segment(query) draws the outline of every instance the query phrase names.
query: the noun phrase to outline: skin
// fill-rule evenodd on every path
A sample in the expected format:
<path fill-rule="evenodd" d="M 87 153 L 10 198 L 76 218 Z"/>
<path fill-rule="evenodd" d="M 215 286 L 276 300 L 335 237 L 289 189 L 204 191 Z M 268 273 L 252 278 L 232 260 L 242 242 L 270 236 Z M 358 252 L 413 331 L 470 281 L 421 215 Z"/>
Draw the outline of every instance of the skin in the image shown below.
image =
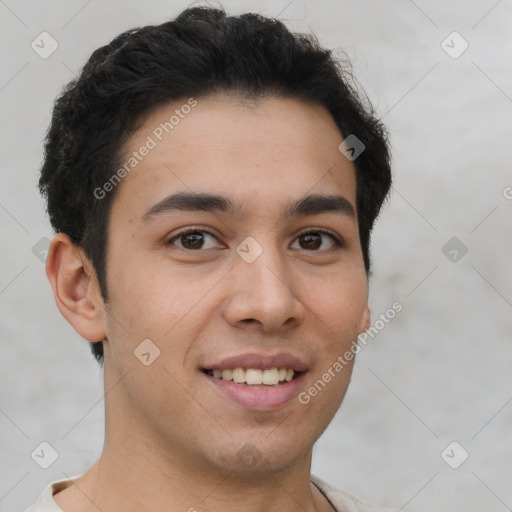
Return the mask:
<path fill-rule="evenodd" d="M 83 252 L 60 232 L 52 241 L 46 268 L 59 310 L 82 337 L 93 342 L 104 338 L 106 431 L 102 457 L 75 484 L 55 495 L 55 502 L 66 512 L 109 510 L 167 512 L 171 510 L 241 512 L 296 510 L 311 512 L 334 510 L 310 480 L 312 447 L 337 412 L 349 384 L 353 360 L 306 405 L 295 399 L 274 410 L 249 410 L 225 397 L 207 383 L 200 369 L 208 362 L 244 352 L 290 352 L 302 358 L 309 366 L 302 391 L 313 385 L 369 326 L 368 288 L 358 233 L 357 216 L 331 212 L 279 220 L 287 202 L 310 193 L 342 195 L 355 207 L 355 166 L 337 150 L 343 137 L 325 107 L 290 98 L 270 97 L 251 102 L 225 93 L 198 99 L 198 104 L 118 185 L 109 220 L 106 270 L 109 301 L 104 305 L 92 265 Z M 243 213 L 172 211 L 144 221 L 143 214 L 165 197 L 179 191 L 210 192 L 228 195 L 242 201 Z M 155 109 L 125 145 L 125 157 L 141 147 L 155 128 L 185 103 L 186 99 Z M 147 367 L 133 354 L 138 345 L 148 337 L 160 349 L 160 356 Z M 263 247 L 263 254 L 249 264 L 234 250 L 249 235 Z M 192 249 L 188 238 L 172 238 L 187 226 L 208 231 L 199 249 Z M 340 249 L 327 234 L 312 244 L 299 235 L 324 228 L 346 241 Z M 238 452 L 248 442 L 260 456 L 254 464 L 246 464 Z"/>

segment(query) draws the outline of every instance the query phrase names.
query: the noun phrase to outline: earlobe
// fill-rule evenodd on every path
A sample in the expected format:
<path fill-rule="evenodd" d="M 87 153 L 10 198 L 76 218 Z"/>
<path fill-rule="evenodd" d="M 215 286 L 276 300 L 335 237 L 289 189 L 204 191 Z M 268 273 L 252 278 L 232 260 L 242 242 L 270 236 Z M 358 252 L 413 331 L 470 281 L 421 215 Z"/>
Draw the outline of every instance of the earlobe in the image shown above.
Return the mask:
<path fill-rule="evenodd" d="M 103 340 L 106 336 L 104 324 L 104 307 L 95 273 L 92 265 L 82 248 L 76 246 L 65 233 L 57 233 L 51 243 L 46 263 L 46 273 L 51 284 L 57 306 L 64 317 L 82 337 L 91 342 Z"/>

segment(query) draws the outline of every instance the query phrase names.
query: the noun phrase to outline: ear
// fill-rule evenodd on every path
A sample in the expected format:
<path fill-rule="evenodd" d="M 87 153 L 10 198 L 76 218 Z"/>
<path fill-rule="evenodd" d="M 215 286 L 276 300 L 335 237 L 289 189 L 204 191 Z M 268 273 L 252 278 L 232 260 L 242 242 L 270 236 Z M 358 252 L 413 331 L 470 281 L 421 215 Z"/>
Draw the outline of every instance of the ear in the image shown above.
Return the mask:
<path fill-rule="evenodd" d="M 54 236 L 50 246 L 46 263 L 46 273 L 52 287 L 54 296 L 57 306 L 61 313 L 77 332 L 88 341 L 94 342 L 103 340 L 106 336 L 104 321 L 104 306 L 95 272 L 91 263 L 82 248 L 76 246 L 66 234 L 60 232 Z"/>
<path fill-rule="evenodd" d="M 371 312 L 368 306 L 366 306 L 365 310 L 362 315 L 359 327 L 359 331 L 358 334 L 362 334 L 363 333 L 369 328 L 370 324 L 371 316 Z"/>

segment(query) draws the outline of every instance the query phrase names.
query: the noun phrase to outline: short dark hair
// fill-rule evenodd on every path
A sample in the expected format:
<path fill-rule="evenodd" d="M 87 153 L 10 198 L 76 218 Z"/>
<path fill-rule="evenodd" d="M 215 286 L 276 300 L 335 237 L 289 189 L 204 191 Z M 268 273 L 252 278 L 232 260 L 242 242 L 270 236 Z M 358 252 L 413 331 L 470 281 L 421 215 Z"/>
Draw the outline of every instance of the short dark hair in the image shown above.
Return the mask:
<path fill-rule="evenodd" d="M 124 144 L 149 112 L 170 101 L 190 97 L 198 98 L 224 91 L 237 93 L 250 99 L 271 95 L 291 97 L 321 104 L 328 109 L 344 137 L 354 134 L 366 148 L 354 162 L 356 170 L 356 203 L 360 240 L 366 272 L 370 276 L 370 233 L 391 185 L 390 153 L 386 129 L 375 116 L 370 100 L 359 93 L 349 67 L 334 57 L 331 50 L 323 48 L 313 34 L 292 34 L 281 21 L 254 13 L 230 16 L 222 8 L 190 7 L 169 22 L 131 29 L 118 35 L 108 44 L 94 51 L 78 77 L 67 84 L 55 102 L 50 126 L 46 135 L 44 160 L 38 187 L 47 201 L 47 210 L 54 230 L 68 235 L 73 242 L 84 249 L 96 272 L 103 300 L 108 301 L 105 270 L 108 220 L 115 190 L 98 200 L 93 191 L 103 186 L 119 167 Z M 103 342 L 90 343 L 93 354 L 99 363 L 103 364 Z"/>

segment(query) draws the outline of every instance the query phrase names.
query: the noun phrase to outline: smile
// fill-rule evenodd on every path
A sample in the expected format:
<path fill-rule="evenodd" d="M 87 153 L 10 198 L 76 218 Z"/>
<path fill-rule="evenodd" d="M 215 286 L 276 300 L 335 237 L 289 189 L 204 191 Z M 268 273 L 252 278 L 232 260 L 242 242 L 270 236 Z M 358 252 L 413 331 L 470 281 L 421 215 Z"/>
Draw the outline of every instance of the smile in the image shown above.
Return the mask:
<path fill-rule="evenodd" d="M 208 385 L 212 387 L 220 396 L 238 404 L 247 409 L 265 411 L 277 409 L 292 401 L 299 393 L 304 386 L 304 382 L 306 371 L 296 372 L 292 369 L 274 368 L 265 370 L 250 368 L 236 368 L 232 370 L 216 370 L 218 376 L 214 376 L 214 370 L 206 370 L 202 371 Z M 273 382 L 267 385 L 263 381 L 265 372 L 270 372 L 265 375 L 266 382 Z M 283 381 L 279 378 L 284 374 L 283 369 L 286 373 Z M 260 384 L 251 384 L 247 382 L 261 382 Z M 224 378 L 224 372 L 231 379 Z"/>
<path fill-rule="evenodd" d="M 273 386 L 280 385 L 280 383 L 288 382 L 292 380 L 296 373 L 292 368 L 273 368 L 269 369 L 245 368 L 238 367 L 233 369 L 221 369 L 205 370 L 205 373 L 218 379 L 229 381 L 233 381 L 239 384 L 245 384 L 249 386 L 258 386 L 256 385 Z"/>

